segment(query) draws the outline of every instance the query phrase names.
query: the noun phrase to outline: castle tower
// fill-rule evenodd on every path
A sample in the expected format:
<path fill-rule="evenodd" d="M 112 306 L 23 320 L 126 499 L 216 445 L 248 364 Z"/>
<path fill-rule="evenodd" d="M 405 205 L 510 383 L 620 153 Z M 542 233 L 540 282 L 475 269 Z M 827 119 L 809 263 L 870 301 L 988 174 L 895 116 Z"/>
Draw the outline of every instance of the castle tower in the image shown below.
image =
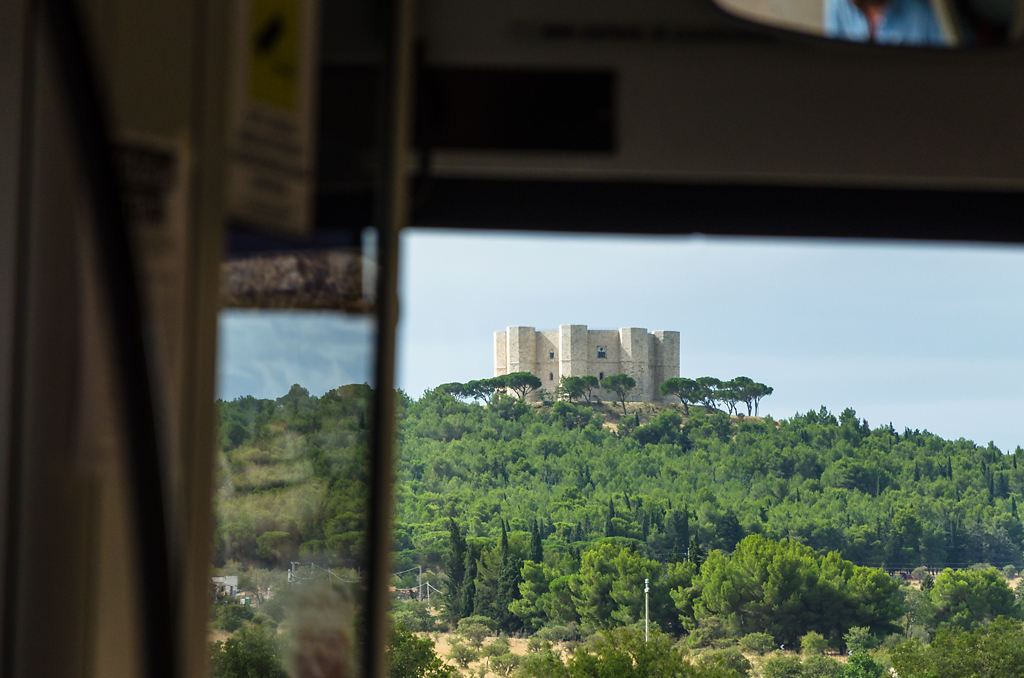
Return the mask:
<path fill-rule="evenodd" d="M 494 376 L 523 371 L 530 372 L 539 377 L 545 390 L 553 394 L 563 376 L 590 376 L 602 377 L 623 372 L 633 378 L 637 385 L 630 397 L 631 401 L 660 401 L 659 386 L 667 379 L 679 376 L 680 333 L 676 331 L 657 331 L 649 333 L 645 328 L 621 328 L 617 330 L 589 330 L 586 325 L 560 325 L 556 331 L 537 331 L 531 326 L 512 326 L 494 333 Z M 602 393 L 601 398 L 609 398 L 610 394 Z"/>

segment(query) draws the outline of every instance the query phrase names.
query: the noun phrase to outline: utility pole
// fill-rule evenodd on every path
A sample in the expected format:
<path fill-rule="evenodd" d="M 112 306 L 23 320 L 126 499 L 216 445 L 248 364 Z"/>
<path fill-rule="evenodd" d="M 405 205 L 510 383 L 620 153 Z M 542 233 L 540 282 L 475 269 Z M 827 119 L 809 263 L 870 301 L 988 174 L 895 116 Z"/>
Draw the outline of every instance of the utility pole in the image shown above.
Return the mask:
<path fill-rule="evenodd" d="M 422 601 L 423 597 L 422 567 L 422 565 L 418 565 L 418 591 L 417 600 Z"/>
<path fill-rule="evenodd" d="M 649 639 L 649 578 L 645 578 L 645 585 L 644 589 L 645 597 L 645 644 Z"/>

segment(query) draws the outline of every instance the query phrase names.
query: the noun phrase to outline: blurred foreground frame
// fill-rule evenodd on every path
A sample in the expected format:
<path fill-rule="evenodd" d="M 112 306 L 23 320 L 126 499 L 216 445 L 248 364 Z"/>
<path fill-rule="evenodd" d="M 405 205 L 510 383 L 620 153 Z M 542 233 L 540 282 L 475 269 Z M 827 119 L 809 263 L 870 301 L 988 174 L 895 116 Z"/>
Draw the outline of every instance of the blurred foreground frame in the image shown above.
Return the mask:
<path fill-rule="evenodd" d="M 266 252 L 227 259 L 221 265 L 220 299 L 222 308 L 335 310 L 353 314 L 374 314 L 376 309 L 372 294 L 376 266 L 358 251 L 339 249 L 313 249 L 292 251 Z"/>

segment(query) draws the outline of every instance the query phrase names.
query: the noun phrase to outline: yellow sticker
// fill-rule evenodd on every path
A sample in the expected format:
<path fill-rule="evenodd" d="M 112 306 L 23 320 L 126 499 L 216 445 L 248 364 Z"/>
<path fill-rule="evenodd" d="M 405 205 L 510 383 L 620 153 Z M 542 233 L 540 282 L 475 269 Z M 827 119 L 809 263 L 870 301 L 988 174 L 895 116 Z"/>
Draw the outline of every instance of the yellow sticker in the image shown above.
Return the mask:
<path fill-rule="evenodd" d="M 299 101 L 300 55 L 300 0 L 251 0 L 249 27 L 249 94 L 252 100 L 291 111 L 296 110 Z"/>

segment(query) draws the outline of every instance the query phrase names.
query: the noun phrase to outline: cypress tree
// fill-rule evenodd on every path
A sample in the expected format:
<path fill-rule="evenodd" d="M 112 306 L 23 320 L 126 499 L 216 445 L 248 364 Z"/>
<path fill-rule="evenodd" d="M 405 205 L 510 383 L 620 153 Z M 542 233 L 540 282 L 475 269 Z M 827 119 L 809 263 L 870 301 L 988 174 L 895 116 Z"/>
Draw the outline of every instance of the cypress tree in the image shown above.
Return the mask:
<path fill-rule="evenodd" d="M 1017 503 L 1014 494 L 1011 498 L 1011 513 L 1013 517 L 1017 518 L 1018 516 Z"/>
<path fill-rule="evenodd" d="M 476 595 L 477 559 L 475 554 L 471 548 L 465 552 L 465 563 L 464 567 L 465 577 L 460 597 L 459 618 L 470 616 L 473 614 Z"/>
<path fill-rule="evenodd" d="M 445 563 L 447 583 L 445 601 L 449 618 L 454 621 L 461 617 L 464 603 L 463 593 L 466 576 L 467 544 L 456 522 L 450 517 L 449 522 L 450 541 L 448 553 L 446 554 Z M 472 605 L 472 597 L 470 597 L 470 608 Z"/>
<path fill-rule="evenodd" d="M 543 548 L 539 525 L 539 519 L 533 523 L 531 530 L 530 560 L 539 563 L 543 562 Z M 578 522 L 576 525 L 576 529 L 578 532 Z"/>

